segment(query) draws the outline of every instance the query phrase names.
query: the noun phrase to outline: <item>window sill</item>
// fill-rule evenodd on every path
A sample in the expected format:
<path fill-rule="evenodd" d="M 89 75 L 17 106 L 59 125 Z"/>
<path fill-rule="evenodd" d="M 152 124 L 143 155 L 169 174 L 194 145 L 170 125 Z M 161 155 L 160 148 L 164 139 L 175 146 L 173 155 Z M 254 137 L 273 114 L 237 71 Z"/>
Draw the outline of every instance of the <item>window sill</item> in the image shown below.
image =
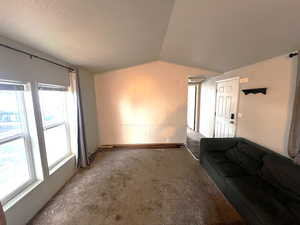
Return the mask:
<path fill-rule="evenodd" d="M 38 180 L 34 182 L 27 187 L 21 192 L 10 200 L 3 206 L 4 212 L 5 212 L 15 205 L 15 204 L 23 198 L 38 186 L 43 182 L 42 180 Z"/>
<path fill-rule="evenodd" d="M 31 192 L 46 180 L 36 180 L 17 195 L 3 205 L 3 208 L 4 212 L 5 212 L 11 208 L 23 198 Z M 48 175 L 51 175 L 57 171 L 64 165 L 71 160 L 75 158 L 75 156 L 74 154 L 70 154 L 61 161 L 53 168 L 49 171 L 51 173 Z"/>
<path fill-rule="evenodd" d="M 50 176 L 56 172 L 58 170 L 69 161 L 73 159 L 74 157 L 75 159 L 75 155 L 73 153 L 68 155 L 58 163 L 52 168 L 49 170 L 49 174 Z"/>

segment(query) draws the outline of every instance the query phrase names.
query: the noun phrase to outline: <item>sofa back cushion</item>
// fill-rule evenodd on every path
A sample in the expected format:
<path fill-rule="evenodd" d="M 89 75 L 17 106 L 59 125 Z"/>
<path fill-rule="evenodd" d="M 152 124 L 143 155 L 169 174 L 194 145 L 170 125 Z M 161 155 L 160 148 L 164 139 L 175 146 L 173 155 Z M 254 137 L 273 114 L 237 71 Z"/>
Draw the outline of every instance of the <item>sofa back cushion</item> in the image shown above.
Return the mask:
<path fill-rule="evenodd" d="M 247 171 L 250 175 L 257 175 L 259 172 L 262 166 L 262 155 L 265 154 L 262 150 L 255 148 L 255 146 L 250 145 L 246 143 L 240 142 L 239 142 L 236 147 L 229 149 L 226 153 L 227 158 L 232 161 L 236 163 L 241 167 Z"/>
<path fill-rule="evenodd" d="M 296 199 L 300 201 L 300 166 L 296 164 L 291 160 L 274 154 L 267 154 L 263 159 L 263 166 L 261 170 L 261 174 L 262 178 L 274 186 L 281 190 L 284 194 L 293 199 Z"/>
<path fill-rule="evenodd" d="M 256 160 L 260 162 L 262 166 L 262 159 L 265 154 L 266 154 L 265 150 L 263 150 L 259 147 L 253 143 L 254 144 L 250 144 L 245 142 L 239 142 L 237 145 L 238 150 L 244 153 L 251 158 Z"/>

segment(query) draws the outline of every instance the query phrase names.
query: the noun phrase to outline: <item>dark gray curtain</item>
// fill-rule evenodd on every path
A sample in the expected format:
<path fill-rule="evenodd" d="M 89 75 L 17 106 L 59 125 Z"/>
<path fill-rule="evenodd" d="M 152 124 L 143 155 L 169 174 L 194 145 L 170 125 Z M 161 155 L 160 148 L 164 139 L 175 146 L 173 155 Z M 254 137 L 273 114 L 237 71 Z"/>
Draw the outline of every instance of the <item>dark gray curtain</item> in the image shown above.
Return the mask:
<path fill-rule="evenodd" d="M 76 70 L 76 88 L 77 116 L 77 132 L 78 148 L 77 163 L 77 167 L 79 168 L 83 168 L 89 166 L 89 161 L 87 149 L 86 144 L 86 138 L 83 114 L 82 103 L 81 93 L 80 84 L 80 79 L 79 72 L 80 71 Z"/>
<path fill-rule="evenodd" d="M 300 59 L 298 55 L 297 75 L 296 86 L 294 103 L 293 106 L 293 110 L 291 124 L 289 136 L 288 147 L 288 153 L 290 157 L 294 159 L 295 162 L 300 164 Z"/>
<path fill-rule="evenodd" d="M 6 225 L 6 221 L 5 217 L 1 203 L 0 201 L 0 225 Z"/>

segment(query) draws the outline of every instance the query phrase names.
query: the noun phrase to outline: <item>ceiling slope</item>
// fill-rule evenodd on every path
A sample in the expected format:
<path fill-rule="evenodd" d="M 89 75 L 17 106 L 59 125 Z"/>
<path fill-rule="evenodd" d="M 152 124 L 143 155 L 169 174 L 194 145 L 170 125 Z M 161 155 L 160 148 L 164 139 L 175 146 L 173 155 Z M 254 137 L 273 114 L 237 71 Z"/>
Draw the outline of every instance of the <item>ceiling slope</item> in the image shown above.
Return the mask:
<path fill-rule="evenodd" d="M 223 72 L 247 65 L 269 58 L 283 54 L 296 49 L 300 49 L 300 0 L 245 0 L 241 1 L 233 0 L 177 0 L 172 13 L 168 29 L 161 52 L 161 59 L 175 63 L 179 63 L 184 65 L 208 68 L 215 71 Z"/>
<path fill-rule="evenodd" d="M 86 68 L 93 72 L 100 72 L 132 66 L 156 60 L 163 60 L 183 65 L 204 68 L 215 71 L 223 72 L 247 65 L 300 48 L 300 0 L 294 0 L 176 0 L 175 5 L 173 0 L 44 0 L 10 0 L 1 2 L 0 13 L 0 35 L 24 44 L 72 64 Z"/>
<path fill-rule="evenodd" d="M 84 67 L 94 72 L 104 71 L 121 68 L 156 60 L 159 58 L 161 46 L 165 35 L 170 16 L 175 0 L 88 0 L 84 1 L 80 0 L 10 0 L 1 2 L 0 13 L 0 34 L 6 37 L 37 49 L 73 64 Z"/>

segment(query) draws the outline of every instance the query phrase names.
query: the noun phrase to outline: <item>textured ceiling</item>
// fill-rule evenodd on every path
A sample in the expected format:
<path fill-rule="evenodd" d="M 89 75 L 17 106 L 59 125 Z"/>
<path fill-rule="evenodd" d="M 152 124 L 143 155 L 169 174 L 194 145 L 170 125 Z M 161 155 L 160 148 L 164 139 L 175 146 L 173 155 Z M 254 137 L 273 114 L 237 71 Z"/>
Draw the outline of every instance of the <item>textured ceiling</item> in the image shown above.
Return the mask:
<path fill-rule="evenodd" d="M 160 50 L 167 28 L 170 15 L 174 4 L 174 0 L 9 0 L 1 2 L 0 13 L 0 35 L 27 45 L 66 61 L 72 64 L 84 67 L 94 72 L 104 71 L 143 63 L 159 59 Z"/>
<path fill-rule="evenodd" d="M 300 49 L 300 0 L 177 0 L 174 7 L 161 53 L 161 59 L 186 65 L 202 67 L 219 72 L 224 72 L 276 56 L 287 53 L 292 50 Z"/>
<path fill-rule="evenodd" d="M 220 72 L 223 72 L 275 56 L 283 54 L 295 49 L 300 49 L 300 0 L 294 0 L 177 0 L 174 5 L 174 0 L 30 0 L 10 0 L 1 2 L 0 13 L 0 35 L 32 47 L 75 65 L 84 67 L 94 72 L 100 72 L 139 64 L 155 60 L 162 60 L 185 65 L 205 68 Z"/>

